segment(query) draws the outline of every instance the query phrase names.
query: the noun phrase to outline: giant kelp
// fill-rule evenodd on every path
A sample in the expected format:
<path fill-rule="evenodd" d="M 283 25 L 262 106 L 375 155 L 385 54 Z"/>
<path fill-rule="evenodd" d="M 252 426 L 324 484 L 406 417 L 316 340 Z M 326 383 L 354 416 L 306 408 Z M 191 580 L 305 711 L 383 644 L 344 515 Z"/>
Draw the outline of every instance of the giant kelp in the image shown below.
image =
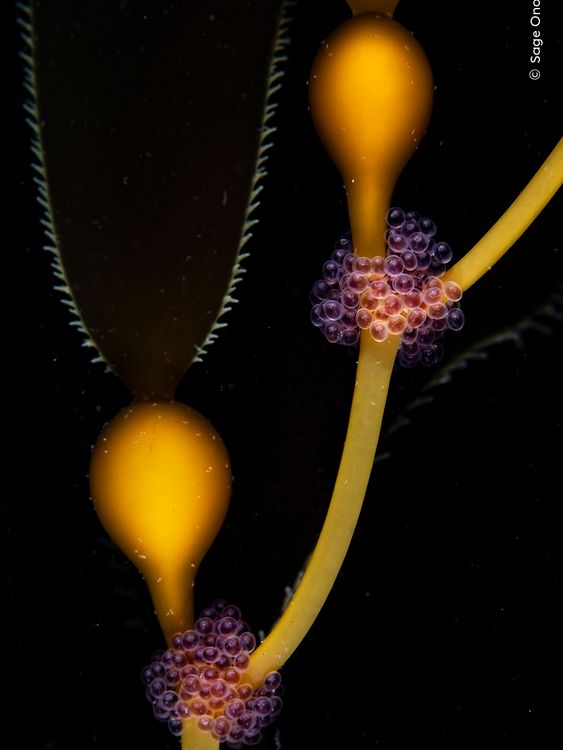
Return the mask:
<path fill-rule="evenodd" d="M 490 553 L 493 548 L 511 565 L 517 556 L 511 537 L 527 513 L 525 502 L 502 499 L 502 468 L 492 487 L 484 487 L 479 496 L 471 495 L 472 482 L 478 480 L 469 448 L 472 432 L 486 452 L 486 435 L 494 432 L 496 423 L 490 415 L 498 413 L 498 408 L 490 408 L 493 399 L 498 398 L 499 378 L 502 378 L 502 394 L 509 387 L 518 393 L 518 384 L 508 363 L 499 368 L 492 362 L 484 377 L 473 371 L 465 375 L 450 399 L 455 395 L 481 403 L 478 415 L 462 416 L 469 410 L 442 408 L 435 402 L 432 414 L 419 419 L 416 432 L 411 429 L 398 446 L 393 443 L 391 468 L 379 472 L 348 564 L 329 614 L 316 626 L 315 637 L 308 640 L 295 665 L 288 665 L 289 681 L 294 674 L 292 692 L 298 700 L 307 700 L 308 707 L 316 701 L 327 721 L 306 727 L 291 729 L 288 721 L 282 739 L 290 739 L 293 730 L 300 737 L 308 731 L 308 737 L 329 738 L 335 735 L 363 737 L 364 726 L 353 722 L 359 711 L 373 710 L 374 700 L 379 716 L 378 736 L 392 738 L 409 734 L 421 737 L 423 730 L 436 740 L 452 738 L 453 726 L 461 725 L 471 715 L 474 732 L 490 698 L 487 694 L 476 702 L 467 697 L 467 674 L 472 670 L 476 682 L 484 674 L 493 674 L 493 684 L 504 689 L 503 677 L 511 673 L 508 661 L 496 672 L 497 664 L 494 659 L 488 664 L 486 650 L 476 660 L 470 657 L 481 653 L 479 630 L 474 642 L 475 628 L 470 627 L 477 617 L 477 624 L 492 630 L 498 627 L 501 635 L 510 637 L 506 616 L 504 620 L 492 611 L 478 619 L 484 591 L 485 601 L 494 602 L 501 574 L 495 569 L 491 577 Z M 281 581 L 286 582 L 296 568 L 295 557 L 299 557 L 299 538 L 307 536 L 307 548 L 318 524 L 309 522 L 309 535 L 295 523 L 298 510 L 300 524 L 307 525 L 306 517 L 315 514 L 319 495 L 324 495 L 317 485 L 320 478 L 328 475 L 336 457 L 327 458 L 326 452 L 341 432 L 335 425 L 335 412 L 343 411 L 342 400 L 335 395 L 335 383 L 340 395 L 345 377 L 351 377 L 351 356 L 343 360 L 342 353 L 325 352 L 316 339 L 295 326 L 292 331 L 273 318 L 272 337 L 264 337 L 258 346 L 256 336 L 245 338 L 246 328 L 228 332 L 227 351 L 215 349 L 211 365 L 192 369 L 188 385 L 200 384 L 202 397 L 209 405 L 218 402 L 217 410 L 229 404 L 229 391 L 236 396 L 222 422 L 232 421 L 231 415 L 238 415 L 233 434 L 246 436 L 238 450 L 238 466 L 243 462 L 243 471 L 239 472 L 239 496 L 246 508 L 257 511 L 241 516 L 239 525 L 232 516 L 230 527 L 223 536 L 220 549 L 215 556 L 217 564 L 216 581 L 208 590 L 226 591 L 216 584 L 222 581 L 229 591 L 234 587 L 239 601 L 252 602 L 254 612 L 264 616 L 264 599 L 270 600 L 269 612 L 275 612 Z M 419 168 L 425 163 L 424 154 L 419 155 L 418 167 L 401 189 L 425 190 L 421 205 L 433 205 L 441 222 L 445 219 L 459 234 L 476 233 L 480 229 L 468 221 L 468 213 L 473 222 L 478 222 L 485 200 L 492 219 L 499 210 L 487 195 L 487 185 L 473 195 L 466 182 L 473 176 L 468 169 L 456 175 L 457 159 L 461 165 L 469 159 L 467 146 L 475 143 L 462 130 L 468 128 L 467 121 L 448 131 L 448 140 L 443 148 L 439 135 L 443 122 L 430 135 L 428 157 L 432 163 L 425 165 L 451 180 L 453 196 L 466 195 L 472 199 L 464 206 L 448 198 L 436 175 L 433 181 L 430 171 Z M 269 293 L 281 290 L 297 296 L 298 292 L 306 299 L 308 286 L 314 275 L 302 269 L 306 282 L 291 281 L 281 282 L 277 274 L 266 277 L 268 266 L 276 268 L 280 250 L 310 248 L 319 251 L 318 234 L 329 234 L 331 240 L 340 229 L 338 215 L 327 220 L 326 208 L 334 199 L 335 190 L 321 211 L 311 212 L 317 219 L 314 225 L 297 234 L 291 227 L 298 217 L 310 215 L 292 200 L 291 190 L 285 190 L 294 213 L 279 237 L 272 235 L 270 227 L 282 226 L 271 208 L 270 222 L 260 233 L 266 257 L 258 262 L 263 275 L 244 287 L 245 292 L 260 302 L 265 278 L 269 278 Z M 369 665 L 377 669 L 379 687 L 374 688 L 373 670 L 355 672 L 357 689 L 352 704 L 326 703 L 326 691 L 313 695 L 307 692 L 307 683 L 300 679 L 304 661 L 314 665 L 315 674 L 332 679 L 349 679 L 350 667 L 346 662 L 327 658 L 332 652 L 335 635 L 352 637 L 356 632 L 359 616 L 365 643 L 376 649 L 376 644 L 385 643 L 384 653 Z M 83 652 L 75 651 L 73 658 L 65 662 L 65 671 L 52 676 L 59 684 L 66 679 L 62 692 L 70 705 L 77 706 L 79 697 L 102 683 L 105 696 L 117 695 L 123 700 L 123 681 L 128 679 L 123 660 L 114 666 L 110 683 L 92 670 L 88 677 L 88 688 L 76 673 L 85 657 Z M 96 728 L 112 737 L 121 734 L 125 745 L 136 729 L 104 726 L 104 718 L 101 713 L 94 719 L 90 712 L 74 713 L 63 721 L 57 719 L 57 727 L 70 738 L 78 725 Z M 526 575 L 522 566 L 503 603 L 508 599 L 508 617 L 514 616 L 514 601 L 518 590 L 518 607 L 524 612 L 534 580 L 543 583 L 538 570 L 548 570 L 548 564 L 538 560 L 542 567 Z M 398 479 L 414 464 L 420 477 L 438 469 L 444 478 L 449 477 L 449 489 L 455 487 L 455 497 L 443 496 L 433 483 L 421 484 L 415 495 Z M 294 166 L 294 174 L 282 179 L 281 184 L 291 187 L 295 184 L 308 186 L 307 196 L 311 197 L 311 185 L 323 181 L 310 177 L 319 168 L 312 153 L 310 170 L 289 157 L 288 162 Z M 252 425 L 268 424 L 271 418 L 270 399 L 276 405 L 273 414 L 285 426 L 285 433 L 275 436 L 273 441 L 264 438 L 263 428 L 252 436 Z M 257 461 L 273 454 L 278 456 L 273 465 L 284 468 L 283 480 L 271 482 L 271 467 L 267 478 L 254 469 Z M 455 427 L 454 440 L 428 441 L 425 429 L 438 418 L 444 428 Z M 473 157 L 484 174 L 495 174 L 490 164 L 494 149 L 477 140 L 479 151 Z M 76 588 L 71 619 L 98 624 L 98 612 L 79 613 L 81 582 Z M 519 356 L 506 357 L 514 362 L 514 370 L 531 373 L 529 354 L 537 353 L 538 347 L 530 346 L 529 336 L 522 360 Z M 255 334 L 269 332 L 270 322 L 255 319 L 255 309 L 245 304 L 248 325 L 256 324 Z M 510 451 L 516 450 L 513 439 L 494 451 L 494 465 L 500 467 Z M 57 632 L 55 642 L 70 646 L 78 640 L 79 632 Z M 146 634 L 138 631 L 124 631 L 133 636 L 131 640 L 143 643 L 137 663 L 146 657 Z M 536 229 L 534 247 L 537 255 L 543 252 L 543 258 L 551 248 Z M 79 408 L 83 416 L 100 399 L 97 394 L 95 402 L 79 399 L 72 407 L 78 415 Z M 272 558 L 280 569 L 277 579 L 278 592 L 270 583 L 271 571 L 264 563 Z M 550 402 L 542 387 L 530 395 L 529 404 Z M 500 719 L 496 731 L 516 732 L 506 713 Z M 254 411 L 263 403 L 262 388 L 268 388 L 268 405 L 261 420 Z M 225 374 L 213 372 L 212 365 L 217 362 L 220 350 L 224 355 Z M 41 617 L 48 633 L 50 617 L 59 627 L 59 612 L 54 617 L 42 611 Z M 457 149 L 456 163 L 443 156 L 463 140 L 464 149 Z M 103 654 L 114 654 L 116 627 Z M 542 419 L 554 420 L 552 410 L 557 394 L 554 389 L 552 402 Z M 416 461 L 405 464 L 405 446 L 410 454 L 416 445 Z M 527 171 L 537 166 L 537 158 L 521 159 Z M 537 454 L 543 438 L 536 434 L 530 455 Z M 106 382 L 95 370 L 84 378 L 99 383 Z M 491 275 L 488 294 L 497 294 L 495 280 L 498 276 Z M 511 194 L 512 185 L 494 188 L 505 197 Z M 271 299 L 264 299 L 265 314 L 275 312 Z M 451 704 L 440 704 L 446 684 Z M 446 652 L 448 663 L 453 650 L 455 664 L 449 669 L 444 665 Z M 427 49 L 436 59 L 437 42 L 429 46 L 427 37 Z M 55 720 L 51 718 L 42 732 L 53 731 Z M 260 370 L 260 357 L 271 366 L 271 370 Z M 244 457 L 249 448 L 248 466 L 253 472 L 244 471 Z M 94 655 L 97 641 L 90 637 L 88 647 Z M 36 708 L 40 716 L 48 710 L 49 702 Z M 511 418 L 520 420 L 523 408 L 521 404 Z M 444 28 L 455 29 L 455 24 L 443 22 L 449 19 L 439 18 Z M 414 718 L 408 725 L 402 721 L 406 711 Z M 553 377 L 547 374 L 541 381 L 544 389 Z M 138 733 L 139 737 L 150 731 L 148 722 Z M 515 254 L 508 263 L 509 269 L 519 262 Z M 487 295 L 486 283 L 481 285 L 480 299 Z M 317 434 L 317 440 L 303 440 L 303 430 L 306 436 Z M 260 375 L 267 386 L 254 387 Z M 52 364 L 51 369 L 60 375 L 63 367 Z M 250 536 L 252 540 L 251 550 L 242 546 Z M 444 536 L 441 530 L 444 520 L 450 534 Z M 531 537 L 534 532 L 534 524 L 525 523 Z M 450 85 L 448 103 L 455 94 L 455 87 Z M 225 560 L 229 560 L 229 576 L 224 575 Z M 473 19 L 472 28 L 482 29 L 483 25 Z M 443 86 L 445 74 L 442 70 L 437 82 Z M 119 600 L 109 592 L 112 608 Z M 478 305 L 474 304 L 472 319 L 475 324 Z M 311 399 L 311 383 L 316 385 L 315 398 Z M 301 143 L 302 155 L 311 153 L 305 145 Z M 293 497 L 288 497 L 287 487 L 296 489 Z M 539 622 L 540 615 L 530 615 L 530 621 Z M 341 617 L 335 631 L 333 615 Z M 268 553 L 268 558 L 257 556 L 260 549 Z M 460 623 L 453 626 L 449 618 L 455 616 Z M 412 28 L 425 28 L 420 19 Z M 544 449 L 542 458 L 548 464 L 550 459 Z M 51 642 L 45 650 L 52 662 L 49 650 L 54 648 Z M 448 714 L 448 705 L 453 715 L 457 701 L 455 720 Z M 95 738 L 84 736 L 84 742 L 96 742 Z M 459 662 L 466 667 L 458 672 L 455 668 Z M 536 130 L 526 143 L 535 142 Z M 469 616 L 472 606 L 477 608 L 477 614 Z M 416 670 L 416 665 L 422 665 L 420 679 Z M 405 683 L 406 668 L 412 678 Z M 467 339 L 474 335 L 474 329 L 467 331 Z M 361 575 L 351 575 L 352 571 L 361 569 Z M 402 378 L 401 387 L 405 387 L 408 378 Z M 130 606 L 121 608 L 121 612 L 134 609 Z M 285 409 L 283 420 L 277 410 Z M 290 418 L 301 412 L 295 423 Z M 297 102 L 291 114 L 300 110 Z M 319 260 L 326 253 L 326 249 L 319 252 Z M 533 509 L 537 521 L 539 506 Z M 469 556 L 472 568 L 465 568 Z M 104 409 L 108 419 L 113 412 Z M 488 90 L 481 81 L 478 88 Z M 309 340 L 310 356 L 305 350 Z M 218 383 L 223 391 L 212 388 Z M 73 559 L 65 554 L 65 563 Z M 287 534 L 293 543 L 286 544 Z M 475 64 L 477 56 L 468 58 Z M 247 428 L 242 430 L 241 417 Z M 485 321 L 488 332 L 491 321 Z M 209 387 L 205 383 L 205 378 L 210 378 Z M 481 201 L 481 210 L 474 208 Z M 97 578 L 103 570 L 96 569 Z M 108 379 L 108 391 L 113 387 Z M 512 165 L 513 174 L 519 171 Z M 487 403 L 490 413 L 487 422 Z M 540 476 L 536 471 L 536 485 Z M 497 151 L 502 143 L 497 140 Z M 424 648 L 419 646 L 424 637 Z M 504 283 L 509 284 L 503 272 Z M 410 383 L 416 374 L 410 374 Z M 285 138 L 286 149 L 290 140 Z M 120 617 L 114 613 L 116 623 Z M 475 660 L 479 667 L 471 666 Z M 458 239 L 458 249 L 463 246 Z"/>

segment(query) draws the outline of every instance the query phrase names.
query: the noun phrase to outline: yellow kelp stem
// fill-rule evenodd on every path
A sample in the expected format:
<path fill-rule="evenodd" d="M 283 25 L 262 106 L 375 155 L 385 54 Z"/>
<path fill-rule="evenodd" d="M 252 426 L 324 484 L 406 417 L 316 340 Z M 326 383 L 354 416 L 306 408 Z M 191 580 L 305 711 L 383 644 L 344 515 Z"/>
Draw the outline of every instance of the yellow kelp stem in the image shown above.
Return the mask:
<path fill-rule="evenodd" d="M 465 291 L 481 277 L 507 252 L 539 214 L 561 186 L 563 179 L 563 139 L 561 139 L 536 174 L 516 199 L 500 218 L 475 246 L 445 274 L 444 280 L 455 280 Z"/>
<path fill-rule="evenodd" d="M 193 718 L 184 721 L 184 727 L 181 738 L 181 746 L 182 750 L 217 750 L 219 747 L 219 740 L 214 739 L 210 732 L 205 732 L 200 729 L 197 724 L 197 719 Z"/>
<path fill-rule="evenodd" d="M 345 558 L 359 515 L 370 476 L 385 406 L 394 361 L 400 338 L 395 336 L 380 344 L 374 342 L 367 332 L 363 332 L 355 388 L 347 434 L 341 461 L 329 510 L 314 552 L 298 588 L 282 616 L 269 635 L 252 655 L 247 676 L 254 685 L 260 684 L 267 672 L 279 669 L 299 644 L 310 628 L 327 598 Z"/>

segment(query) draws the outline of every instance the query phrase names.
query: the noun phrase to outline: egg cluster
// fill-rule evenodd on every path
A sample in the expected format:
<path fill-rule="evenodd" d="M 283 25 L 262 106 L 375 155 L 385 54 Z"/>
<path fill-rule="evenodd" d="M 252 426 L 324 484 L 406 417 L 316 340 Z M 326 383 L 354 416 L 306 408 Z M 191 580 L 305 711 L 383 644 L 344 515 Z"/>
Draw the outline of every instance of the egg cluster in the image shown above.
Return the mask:
<path fill-rule="evenodd" d="M 440 278 L 453 255 L 449 244 L 434 240 L 437 229 L 433 221 L 413 211 L 405 212 L 399 208 L 391 208 L 387 215 L 386 257 L 378 256 L 371 258 L 359 256 L 354 253 L 349 233 L 340 238 L 330 260 L 323 265 L 323 278 L 316 281 L 311 292 L 312 307 L 311 322 L 323 332 L 329 342 L 352 346 L 358 342 L 361 330 L 368 330 L 375 341 L 383 342 L 391 335 L 400 335 L 399 362 L 404 366 L 412 366 L 419 362 L 425 365 L 435 364 L 442 356 L 441 338 L 446 330 L 460 330 L 464 323 L 464 316 L 459 306 L 462 293 L 461 287 L 453 281 L 442 282 Z"/>
<path fill-rule="evenodd" d="M 218 599 L 212 606 L 204 610 L 192 629 L 174 635 L 172 647 L 154 655 L 151 664 L 143 669 L 142 678 L 146 686 L 146 696 L 151 703 L 156 719 L 167 723 L 172 733 L 177 736 L 182 734 L 184 720 L 193 717 L 202 731 L 211 733 L 215 739 L 226 743 L 228 747 L 237 748 L 243 745 L 256 745 L 261 741 L 261 729 L 270 724 L 281 711 L 281 675 L 277 672 L 268 673 L 258 690 L 244 679 L 249 663 L 249 656 L 256 646 L 256 639 L 242 619 L 238 608 Z"/>

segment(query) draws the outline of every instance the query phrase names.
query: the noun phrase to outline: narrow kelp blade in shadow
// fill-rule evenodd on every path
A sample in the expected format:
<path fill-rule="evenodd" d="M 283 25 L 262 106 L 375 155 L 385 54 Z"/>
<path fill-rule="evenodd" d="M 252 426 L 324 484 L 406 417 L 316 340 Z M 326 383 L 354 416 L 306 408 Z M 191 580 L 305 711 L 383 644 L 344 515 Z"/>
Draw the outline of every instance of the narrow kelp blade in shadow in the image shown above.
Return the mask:
<path fill-rule="evenodd" d="M 180 378 L 214 336 L 218 317 L 229 308 L 245 241 L 249 235 L 271 132 L 272 95 L 279 86 L 287 19 L 280 0 L 251 0 L 245 3 L 153 0 L 87 3 L 76 0 L 41 0 L 21 8 L 29 69 L 26 83 L 33 99 L 27 105 L 37 137 L 35 148 L 41 200 L 46 210 L 45 220 L 54 246 L 56 269 L 78 320 L 102 356 L 136 396 L 171 397 Z"/>

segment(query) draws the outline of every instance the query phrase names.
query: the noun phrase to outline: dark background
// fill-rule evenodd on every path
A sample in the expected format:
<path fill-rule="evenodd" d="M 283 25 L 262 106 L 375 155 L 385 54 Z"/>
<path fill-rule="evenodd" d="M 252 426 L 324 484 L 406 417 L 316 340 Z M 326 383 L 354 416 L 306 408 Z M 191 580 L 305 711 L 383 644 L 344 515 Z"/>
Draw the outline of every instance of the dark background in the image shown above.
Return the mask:
<path fill-rule="evenodd" d="M 472 347 L 479 352 L 444 385 L 428 387 L 437 371 L 413 370 L 395 373 L 376 466 L 351 549 L 331 596 L 305 642 L 284 669 L 285 710 L 263 747 L 446 748 L 485 750 L 522 747 L 539 750 L 561 747 L 561 561 L 563 545 L 561 518 L 561 211 L 552 203 L 503 260 L 465 296 L 466 328 L 447 341 L 445 368 Z M 2 4 L 4 164 L 2 213 L 4 268 L 5 469 L 2 508 L 3 658 L 5 732 L 14 731 L 16 746 L 48 750 L 87 748 L 151 750 L 177 747 L 176 741 L 152 717 L 137 675 L 161 640 L 151 603 L 139 574 L 105 536 L 88 498 L 87 470 L 90 450 L 103 424 L 129 401 L 124 386 L 91 361 L 54 290 L 33 193 L 16 30 L 10 2 Z M 338 465 L 354 381 L 355 352 L 330 345 L 309 324 L 308 291 L 348 219 L 340 178 L 317 140 L 308 116 L 306 79 L 320 41 L 349 15 L 344 0 L 299 2 L 292 27 L 290 57 L 280 102 L 277 134 L 239 302 L 205 361 L 189 370 L 178 395 L 213 421 L 231 453 L 235 488 L 227 521 L 200 571 L 197 588 L 198 608 L 219 595 L 237 604 L 256 629 L 268 630 L 320 530 Z M 542 78 L 530 81 L 531 2 L 500 2 L 474 6 L 401 0 L 396 18 L 415 33 L 430 58 L 437 86 L 434 112 L 427 135 L 399 181 L 394 203 L 431 215 L 459 258 L 492 225 L 545 159 L 560 135 L 560 42 L 554 1 L 542 0 Z"/>

